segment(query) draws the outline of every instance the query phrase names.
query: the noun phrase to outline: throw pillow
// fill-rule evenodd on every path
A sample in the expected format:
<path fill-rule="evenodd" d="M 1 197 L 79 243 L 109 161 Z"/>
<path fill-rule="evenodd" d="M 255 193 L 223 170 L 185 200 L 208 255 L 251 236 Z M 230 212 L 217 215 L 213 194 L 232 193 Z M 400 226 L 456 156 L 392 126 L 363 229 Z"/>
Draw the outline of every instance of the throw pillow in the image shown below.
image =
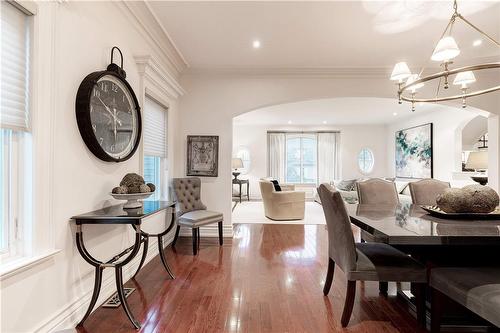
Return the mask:
<path fill-rule="evenodd" d="M 282 191 L 282 190 L 277 180 L 271 180 L 271 181 L 273 184 L 275 191 L 279 192 Z"/>
<path fill-rule="evenodd" d="M 340 190 L 347 191 L 353 191 L 355 188 L 356 183 L 356 179 L 351 179 L 353 180 L 343 180 L 338 183 L 336 187 Z"/>

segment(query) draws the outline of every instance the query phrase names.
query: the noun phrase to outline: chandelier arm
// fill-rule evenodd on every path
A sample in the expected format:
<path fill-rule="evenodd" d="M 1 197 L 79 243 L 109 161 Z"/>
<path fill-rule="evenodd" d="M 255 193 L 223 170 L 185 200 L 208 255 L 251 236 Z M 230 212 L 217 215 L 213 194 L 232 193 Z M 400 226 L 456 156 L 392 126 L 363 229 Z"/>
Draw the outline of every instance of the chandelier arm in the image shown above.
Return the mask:
<path fill-rule="evenodd" d="M 486 33 L 479 28 L 473 24 L 460 14 L 456 15 L 461 19 L 467 24 L 484 36 L 492 42 L 498 46 L 500 46 L 500 43 L 491 37 Z"/>
<path fill-rule="evenodd" d="M 443 71 L 427 76 L 415 81 L 408 85 L 403 86 L 399 89 L 398 93 L 402 93 L 412 87 L 418 84 L 427 82 L 428 81 L 446 76 L 448 76 L 462 72 L 468 71 L 472 71 L 488 69 L 500 68 L 500 62 L 493 63 L 489 63 L 469 66 L 448 70 Z"/>
<path fill-rule="evenodd" d="M 402 94 L 401 99 L 407 102 L 413 102 L 417 103 L 426 102 L 440 102 L 453 100 L 477 96 L 488 93 L 500 90 L 500 85 L 494 87 L 469 93 L 465 94 L 449 96 L 445 97 L 437 98 L 433 98 L 427 99 L 423 98 L 419 99 L 411 97 L 407 97 L 403 95 Z"/>

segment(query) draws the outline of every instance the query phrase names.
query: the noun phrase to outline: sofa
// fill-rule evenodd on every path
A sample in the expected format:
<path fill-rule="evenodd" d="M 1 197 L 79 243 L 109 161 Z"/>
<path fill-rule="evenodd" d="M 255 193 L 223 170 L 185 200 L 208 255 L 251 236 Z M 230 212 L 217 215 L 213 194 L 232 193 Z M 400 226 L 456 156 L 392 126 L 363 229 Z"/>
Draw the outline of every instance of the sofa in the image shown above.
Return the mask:
<path fill-rule="evenodd" d="M 259 185 L 263 201 L 265 213 L 266 217 L 273 220 L 297 220 L 304 219 L 305 207 L 305 192 L 295 191 L 294 185 L 280 184 L 281 191 L 276 191 L 273 183 L 267 179 L 260 179 Z"/>

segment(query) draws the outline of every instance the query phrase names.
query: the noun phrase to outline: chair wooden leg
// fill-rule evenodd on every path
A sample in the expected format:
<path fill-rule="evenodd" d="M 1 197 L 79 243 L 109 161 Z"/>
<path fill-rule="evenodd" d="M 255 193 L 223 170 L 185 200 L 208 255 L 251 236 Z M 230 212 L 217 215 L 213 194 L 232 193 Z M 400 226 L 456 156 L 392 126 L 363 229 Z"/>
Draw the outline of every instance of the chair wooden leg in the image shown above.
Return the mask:
<path fill-rule="evenodd" d="M 329 293 L 333 279 L 334 275 L 335 266 L 335 262 L 330 258 L 329 257 L 327 274 L 323 290 L 323 292 L 325 296 Z"/>
<path fill-rule="evenodd" d="M 192 231 L 193 250 L 193 255 L 195 255 L 197 254 L 198 246 L 197 242 L 198 242 L 197 236 L 198 234 L 197 232 L 198 228 L 193 228 Z"/>
<path fill-rule="evenodd" d="M 352 313 L 355 298 L 356 288 L 356 281 L 348 281 L 346 296 L 344 307 L 342 315 L 341 322 L 342 327 L 347 327 L 348 324 Z"/>
<path fill-rule="evenodd" d="M 379 293 L 385 295 L 389 294 L 388 293 L 388 282 L 382 281 L 380 281 L 379 284 Z"/>
<path fill-rule="evenodd" d="M 426 321 L 427 323 L 426 314 L 426 284 L 422 283 L 414 283 L 414 288 L 416 295 L 415 294 L 415 299 L 417 315 L 417 322 L 420 328 L 426 328 Z"/>
<path fill-rule="evenodd" d="M 176 246 L 175 245 L 179 236 L 180 229 L 180 225 L 177 225 L 175 234 L 172 244 L 172 246 Z"/>
<path fill-rule="evenodd" d="M 432 287 L 431 298 L 431 333 L 439 333 L 441 326 L 441 319 L 443 312 L 444 295 L 439 291 L 433 288 Z"/>
<path fill-rule="evenodd" d="M 218 222 L 218 227 L 219 239 L 219 243 L 221 247 L 223 244 L 223 222 L 221 221 L 222 222 Z"/>

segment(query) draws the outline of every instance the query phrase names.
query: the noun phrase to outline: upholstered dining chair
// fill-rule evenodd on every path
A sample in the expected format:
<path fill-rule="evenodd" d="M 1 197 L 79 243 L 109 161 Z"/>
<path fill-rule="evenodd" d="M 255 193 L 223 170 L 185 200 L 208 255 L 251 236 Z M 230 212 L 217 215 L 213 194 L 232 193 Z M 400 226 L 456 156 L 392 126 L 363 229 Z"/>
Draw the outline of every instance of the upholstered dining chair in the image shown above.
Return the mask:
<path fill-rule="evenodd" d="M 201 182 L 200 178 L 192 177 L 186 178 L 173 178 L 173 187 L 177 204 L 177 227 L 172 246 L 175 246 L 181 226 L 192 228 L 193 248 L 193 254 L 196 255 L 199 249 L 200 236 L 199 227 L 214 223 L 218 223 L 219 241 L 219 245 L 223 245 L 223 213 L 208 210 L 201 200 Z"/>
<path fill-rule="evenodd" d="M 446 189 L 450 188 L 450 183 L 434 179 L 424 179 L 414 182 L 410 182 L 409 185 L 410 192 L 413 204 L 422 205 L 436 205 L 436 200 L 437 196 L 445 192 Z"/>
<path fill-rule="evenodd" d="M 327 184 L 321 184 L 318 189 L 327 224 L 328 236 L 328 247 L 329 259 L 327 275 L 323 291 L 324 295 L 328 295 L 332 283 L 336 264 L 345 273 L 348 285 L 344 307 L 341 320 L 342 327 L 346 327 L 350 319 L 355 298 L 356 286 L 356 281 L 380 281 L 411 282 L 415 284 L 417 311 L 417 321 L 422 327 L 425 322 L 425 299 L 424 292 L 427 279 L 425 267 L 404 253 L 384 243 L 355 243 L 350 221 L 345 205 L 339 192 Z"/>
<path fill-rule="evenodd" d="M 357 182 L 356 184 L 358 196 L 358 202 L 361 204 L 373 204 L 396 205 L 399 203 L 399 199 L 397 190 L 394 182 L 393 182 L 378 178 L 374 178 L 363 181 Z"/>

